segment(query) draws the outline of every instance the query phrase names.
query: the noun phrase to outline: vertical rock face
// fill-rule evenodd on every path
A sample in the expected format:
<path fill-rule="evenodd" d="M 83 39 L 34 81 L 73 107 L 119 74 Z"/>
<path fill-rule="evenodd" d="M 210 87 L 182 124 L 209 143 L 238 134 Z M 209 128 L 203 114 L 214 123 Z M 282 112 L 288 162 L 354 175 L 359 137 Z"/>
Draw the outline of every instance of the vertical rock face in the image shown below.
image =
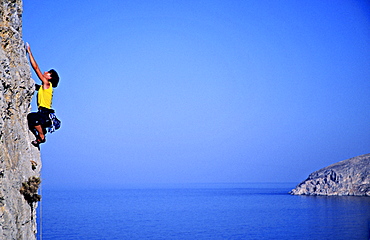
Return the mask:
<path fill-rule="evenodd" d="M 34 91 L 34 82 L 31 78 L 31 74 L 22 37 L 22 0 L 0 0 L 0 38 L 1 42 L 0 53 L 0 75 L 1 79 L 0 88 L 0 200 L 0 239 L 35 239 L 36 225 L 35 209 L 37 205 L 37 201 L 26 200 L 25 193 L 29 194 L 30 179 L 37 183 L 39 179 L 41 164 L 39 151 L 30 144 L 32 135 L 29 131 L 27 125 L 27 114 L 30 110 L 30 104 Z"/>
<path fill-rule="evenodd" d="M 289 193 L 296 195 L 324 195 L 328 196 L 332 195 L 343 196 L 370 196 L 370 154 L 365 154 L 333 164 L 310 174 L 308 178 Z"/>

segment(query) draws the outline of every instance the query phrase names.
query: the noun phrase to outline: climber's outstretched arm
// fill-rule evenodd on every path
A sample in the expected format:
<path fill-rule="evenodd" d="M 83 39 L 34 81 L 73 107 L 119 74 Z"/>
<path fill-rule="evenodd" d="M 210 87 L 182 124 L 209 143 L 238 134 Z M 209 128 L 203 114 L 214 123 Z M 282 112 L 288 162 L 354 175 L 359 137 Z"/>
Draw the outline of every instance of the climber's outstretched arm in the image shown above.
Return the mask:
<path fill-rule="evenodd" d="M 46 86 L 47 89 L 50 85 L 50 84 L 48 80 L 41 71 L 36 61 L 35 60 L 31 51 L 30 45 L 27 42 L 26 48 L 29 55 L 30 61 L 32 67 L 36 73 L 39 79 L 43 82 L 43 86 Z"/>

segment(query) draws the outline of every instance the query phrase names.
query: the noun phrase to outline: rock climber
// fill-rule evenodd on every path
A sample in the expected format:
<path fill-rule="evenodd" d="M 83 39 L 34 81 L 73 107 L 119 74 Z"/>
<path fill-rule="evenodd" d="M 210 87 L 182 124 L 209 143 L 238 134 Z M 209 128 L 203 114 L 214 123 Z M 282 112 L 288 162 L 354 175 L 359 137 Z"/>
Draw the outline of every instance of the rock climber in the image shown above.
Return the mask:
<path fill-rule="evenodd" d="M 29 43 L 26 44 L 26 49 L 28 53 L 31 65 L 39 79 L 41 80 L 41 85 L 36 84 L 36 90 L 38 91 L 37 98 L 38 112 L 29 113 L 27 117 L 28 121 L 29 128 L 37 139 L 31 142 L 34 146 L 39 147 L 40 144 L 46 142 L 45 136 L 47 127 L 51 126 L 51 120 L 49 116 L 50 113 L 54 113 L 54 110 L 52 109 L 53 89 L 57 87 L 59 82 L 59 77 L 57 72 L 53 69 L 42 73 L 37 63 L 34 58 Z"/>

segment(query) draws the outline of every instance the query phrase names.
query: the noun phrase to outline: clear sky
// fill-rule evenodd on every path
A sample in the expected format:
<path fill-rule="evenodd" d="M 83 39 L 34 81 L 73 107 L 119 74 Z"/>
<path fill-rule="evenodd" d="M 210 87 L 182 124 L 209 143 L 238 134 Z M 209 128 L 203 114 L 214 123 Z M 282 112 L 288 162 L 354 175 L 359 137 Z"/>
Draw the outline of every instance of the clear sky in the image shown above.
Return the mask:
<path fill-rule="evenodd" d="M 131 1 L 121 0 L 58 1 L 24 0 L 23 25 L 23 39 L 28 42 L 42 71 L 55 68 L 61 77 L 60 86 L 55 89 L 53 106 L 62 121 L 62 129 L 47 135 L 47 143 L 42 146 L 43 171 L 42 176 L 44 185 L 52 186 L 73 185 L 77 186 L 118 185 L 149 183 L 230 183 L 253 182 L 301 182 L 312 172 L 336 162 L 370 152 L 370 5 L 368 1 L 353 0 L 329 1 L 313 0 L 309 1 L 281 0 L 272 1 L 256 0 L 186 0 Z M 34 101 L 31 108 L 37 109 Z"/>

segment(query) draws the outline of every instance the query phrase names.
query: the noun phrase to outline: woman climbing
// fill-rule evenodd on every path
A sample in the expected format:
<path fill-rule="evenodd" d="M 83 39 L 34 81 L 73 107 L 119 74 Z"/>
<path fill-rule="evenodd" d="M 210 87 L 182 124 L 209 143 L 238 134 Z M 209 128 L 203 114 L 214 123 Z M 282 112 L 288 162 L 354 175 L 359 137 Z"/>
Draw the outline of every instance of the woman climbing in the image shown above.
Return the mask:
<path fill-rule="evenodd" d="M 37 147 L 42 143 L 46 143 L 45 133 L 46 135 L 46 127 L 48 127 L 52 124 L 49 115 L 50 113 L 54 113 L 54 110 L 52 109 L 53 89 L 57 87 L 59 82 L 59 77 L 56 71 L 52 69 L 46 72 L 42 73 L 39 67 L 32 54 L 31 49 L 28 43 L 26 45 L 26 49 L 28 53 L 31 65 L 39 79 L 42 81 L 41 85 L 36 85 L 36 89 L 38 92 L 37 98 L 38 112 L 29 113 L 27 117 L 30 130 L 32 131 L 36 138 L 36 140 L 32 141 L 32 144 Z"/>

